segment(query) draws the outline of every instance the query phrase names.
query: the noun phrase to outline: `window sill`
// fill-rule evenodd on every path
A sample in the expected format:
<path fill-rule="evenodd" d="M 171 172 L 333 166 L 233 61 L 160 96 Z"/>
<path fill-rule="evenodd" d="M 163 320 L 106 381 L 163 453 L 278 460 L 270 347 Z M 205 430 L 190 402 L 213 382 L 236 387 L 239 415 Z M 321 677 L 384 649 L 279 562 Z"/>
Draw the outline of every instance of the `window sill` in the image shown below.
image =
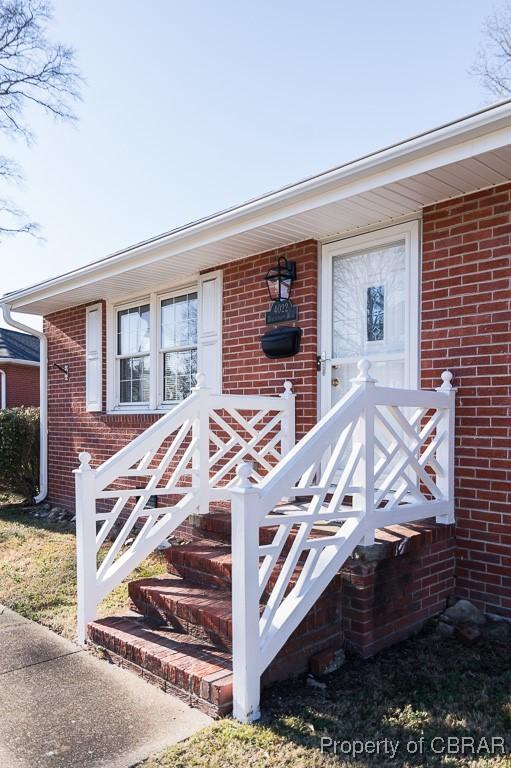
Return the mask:
<path fill-rule="evenodd" d="M 120 407 L 106 410 L 106 415 L 111 416 L 120 415 L 124 416 L 129 415 L 162 415 L 171 410 L 178 404 L 176 402 L 175 404 L 162 406 L 156 409 L 152 409 L 148 407 L 137 407 L 129 408 Z"/>

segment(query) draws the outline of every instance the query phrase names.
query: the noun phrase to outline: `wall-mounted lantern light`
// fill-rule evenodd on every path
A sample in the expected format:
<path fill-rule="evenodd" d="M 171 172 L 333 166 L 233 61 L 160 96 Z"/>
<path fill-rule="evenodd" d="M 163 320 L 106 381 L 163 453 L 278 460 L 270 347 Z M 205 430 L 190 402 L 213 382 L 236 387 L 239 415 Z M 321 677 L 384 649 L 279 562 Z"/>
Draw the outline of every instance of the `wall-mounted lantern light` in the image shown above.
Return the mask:
<path fill-rule="evenodd" d="M 285 301 L 289 300 L 292 288 L 292 284 L 296 279 L 296 261 L 289 261 L 282 255 L 278 260 L 277 266 L 271 268 L 266 274 L 265 278 L 267 285 L 269 296 L 272 301 Z"/>

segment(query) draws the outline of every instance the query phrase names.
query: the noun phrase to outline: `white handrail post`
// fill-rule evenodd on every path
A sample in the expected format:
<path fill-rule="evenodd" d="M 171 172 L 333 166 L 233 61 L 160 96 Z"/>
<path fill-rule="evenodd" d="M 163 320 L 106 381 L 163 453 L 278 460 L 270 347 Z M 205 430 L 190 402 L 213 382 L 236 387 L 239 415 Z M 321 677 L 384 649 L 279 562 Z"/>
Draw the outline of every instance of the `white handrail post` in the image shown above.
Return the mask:
<path fill-rule="evenodd" d="M 287 379 L 284 383 L 284 390 L 280 395 L 285 404 L 285 409 L 282 414 L 281 429 L 281 453 L 282 457 L 286 456 L 289 451 L 294 447 L 295 443 L 295 395 L 292 390 L 292 382 Z"/>
<path fill-rule="evenodd" d="M 454 498 L 454 462 L 455 440 L 455 398 L 456 390 L 451 384 L 453 376 L 451 371 L 446 370 L 441 374 L 442 384 L 436 391 L 447 394 L 448 402 L 443 412 L 437 429 L 445 435 L 436 452 L 436 457 L 442 473 L 436 479 L 437 486 L 448 503 L 448 513 L 436 516 L 436 522 L 442 524 L 451 524 L 455 522 Z"/>
<path fill-rule="evenodd" d="M 96 573 L 97 566 L 96 529 L 96 508 L 94 471 L 90 466 L 91 455 L 87 452 L 79 453 L 80 467 L 74 471 L 75 477 L 76 503 L 76 540 L 77 562 L 77 620 L 78 642 L 83 645 L 86 640 L 86 631 L 88 623 L 96 618 L 97 600 Z"/>
<path fill-rule="evenodd" d="M 251 464 L 246 462 L 237 468 L 238 486 L 232 488 L 231 538 L 232 560 L 232 610 L 233 632 L 233 716 L 242 722 L 251 722 L 260 718 L 260 641 L 259 618 L 259 512 L 258 508 L 259 492 L 250 484 Z"/>
<path fill-rule="evenodd" d="M 196 385 L 193 390 L 199 394 L 198 413 L 193 422 L 192 429 L 193 438 L 197 440 L 197 445 L 192 458 L 192 469 L 195 485 L 198 490 L 198 514 L 207 514 L 209 510 L 209 425 L 210 391 L 206 386 L 204 374 L 198 373 L 196 377 Z"/>
<path fill-rule="evenodd" d="M 364 535 L 362 543 L 366 547 L 375 543 L 375 528 L 374 501 L 375 497 L 374 486 L 374 388 L 377 380 L 372 378 L 369 372 L 371 364 L 368 359 L 361 359 L 357 365 L 359 372 L 358 376 L 351 381 L 353 385 L 364 389 L 364 407 L 357 426 L 354 432 L 354 442 L 361 443 L 361 457 L 354 475 L 354 482 L 360 488 L 360 492 L 354 495 L 353 504 L 362 507 L 364 519 Z"/>
<path fill-rule="evenodd" d="M 285 457 L 294 446 L 296 441 L 295 430 L 295 401 L 296 397 L 292 390 L 292 382 L 287 379 L 284 383 L 284 391 L 280 394 L 280 398 L 284 401 L 285 407 L 282 413 L 281 420 L 281 458 Z M 287 496 L 282 499 L 287 503 L 291 502 L 295 500 L 295 496 Z"/>

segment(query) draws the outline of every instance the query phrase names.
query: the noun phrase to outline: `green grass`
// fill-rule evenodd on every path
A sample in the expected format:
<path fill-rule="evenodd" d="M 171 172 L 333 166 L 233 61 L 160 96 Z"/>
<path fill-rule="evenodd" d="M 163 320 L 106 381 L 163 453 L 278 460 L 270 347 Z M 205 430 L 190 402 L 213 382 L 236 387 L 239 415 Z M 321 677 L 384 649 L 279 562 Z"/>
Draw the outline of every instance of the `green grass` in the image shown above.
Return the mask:
<path fill-rule="evenodd" d="M 24 616 L 40 623 L 69 638 L 76 637 L 76 569 L 74 532 L 65 531 L 58 525 L 48 523 L 25 514 L 15 507 L 0 508 L 0 603 L 18 612 Z M 128 605 L 127 580 L 113 590 L 99 606 L 99 615 L 104 616 L 119 612 Z M 163 556 L 155 552 L 132 573 L 129 580 L 153 576 L 165 572 Z"/>
<path fill-rule="evenodd" d="M 316 768 L 389 765 L 398 768 L 420 765 L 460 768 L 499 768 L 511 765 L 511 757 L 502 755 L 434 754 L 431 744 L 438 748 L 447 737 L 472 736 L 479 743 L 480 738 L 503 737 L 511 749 L 511 657 L 509 645 L 482 641 L 480 645 L 465 647 L 455 640 L 440 639 L 430 632 L 380 654 L 373 661 L 350 659 L 340 671 L 324 678 L 326 690 L 311 689 L 300 682 L 276 686 L 263 697 L 264 720 L 254 725 L 241 725 L 228 719 L 200 732 L 187 741 L 166 750 L 144 764 L 144 768 L 288 768 Z M 321 752 L 321 736 L 340 742 L 359 742 L 391 740 L 399 742 L 394 759 L 388 754 L 351 756 L 329 751 Z M 425 750 L 422 755 L 409 755 L 406 745 L 423 737 Z"/>

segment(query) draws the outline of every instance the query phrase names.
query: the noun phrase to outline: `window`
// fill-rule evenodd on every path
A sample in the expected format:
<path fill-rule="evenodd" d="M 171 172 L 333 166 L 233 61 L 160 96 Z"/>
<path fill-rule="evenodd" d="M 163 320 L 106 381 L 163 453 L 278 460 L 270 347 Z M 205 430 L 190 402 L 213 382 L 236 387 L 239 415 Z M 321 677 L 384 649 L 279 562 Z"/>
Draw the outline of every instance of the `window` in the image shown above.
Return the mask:
<path fill-rule="evenodd" d="M 118 401 L 120 405 L 125 405 L 149 403 L 150 379 L 150 304 L 142 304 L 117 311 L 117 365 Z"/>
<path fill-rule="evenodd" d="M 200 275 L 196 283 L 176 289 L 149 293 L 138 297 L 130 302 L 108 303 L 107 319 L 107 411 L 130 413 L 155 412 L 171 408 L 188 397 L 195 385 L 197 371 L 201 368 L 206 373 L 206 386 L 213 392 L 221 392 L 222 384 L 222 270 L 216 270 Z"/>
<path fill-rule="evenodd" d="M 162 299 L 160 306 L 160 375 L 162 383 L 162 395 L 161 399 L 163 403 L 171 403 L 182 400 L 189 395 L 194 384 L 197 371 L 197 292 L 193 292 Z"/>

